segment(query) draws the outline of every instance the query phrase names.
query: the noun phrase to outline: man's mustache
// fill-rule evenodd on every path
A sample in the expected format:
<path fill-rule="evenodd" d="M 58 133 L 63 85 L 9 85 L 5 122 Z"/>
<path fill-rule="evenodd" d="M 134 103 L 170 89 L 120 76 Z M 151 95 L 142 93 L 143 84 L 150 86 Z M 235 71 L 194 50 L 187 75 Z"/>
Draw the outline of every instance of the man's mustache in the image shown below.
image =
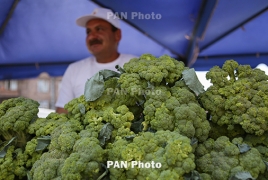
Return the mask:
<path fill-rule="evenodd" d="M 90 46 L 96 44 L 102 44 L 102 40 L 97 39 L 93 39 L 89 41 L 89 44 Z"/>

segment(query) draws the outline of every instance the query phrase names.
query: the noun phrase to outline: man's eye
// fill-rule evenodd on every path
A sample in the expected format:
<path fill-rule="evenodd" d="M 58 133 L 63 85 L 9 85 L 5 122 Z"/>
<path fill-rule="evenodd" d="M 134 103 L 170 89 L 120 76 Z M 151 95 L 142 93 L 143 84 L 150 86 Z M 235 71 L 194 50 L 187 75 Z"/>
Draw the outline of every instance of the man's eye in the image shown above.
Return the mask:
<path fill-rule="evenodd" d="M 90 32 L 90 30 L 86 30 L 86 31 L 87 36 Z"/>
<path fill-rule="evenodd" d="M 100 31 L 105 29 L 102 27 L 97 27 L 97 31 Z"/>

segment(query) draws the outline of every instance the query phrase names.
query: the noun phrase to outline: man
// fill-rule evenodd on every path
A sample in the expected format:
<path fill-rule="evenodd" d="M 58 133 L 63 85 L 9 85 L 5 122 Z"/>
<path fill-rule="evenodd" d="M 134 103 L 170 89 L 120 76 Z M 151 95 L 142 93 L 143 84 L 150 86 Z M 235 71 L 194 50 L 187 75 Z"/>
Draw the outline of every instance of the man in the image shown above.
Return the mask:
<path fill-rule="evenodd" d="M 84 91 L 84 87 L 87 80 L 100 70 L 105 69 L 110 69 L 116 71 L 115 66 L 118 65 L 122 66 L 131 59 L 136 56 L 125 54 L 120 54 L 118 51 L 118 45 L 121 39 L 121 31 L 119 23 L 119 19 L 114 15 L 111 15 L 112 11 L 108 9 L 102 8 L 96 8 L 91 15 L 82 16 L 76 20 L 77 25 L 81 26 L 86 28 L 86 44 L 89 51 L 93 56 L 70 64 L 63 76 L 59 93 L 58 99 L 56 103 L 56 113 L 67 113 L 63 106 L 73 99 L 83 95 Z"/>

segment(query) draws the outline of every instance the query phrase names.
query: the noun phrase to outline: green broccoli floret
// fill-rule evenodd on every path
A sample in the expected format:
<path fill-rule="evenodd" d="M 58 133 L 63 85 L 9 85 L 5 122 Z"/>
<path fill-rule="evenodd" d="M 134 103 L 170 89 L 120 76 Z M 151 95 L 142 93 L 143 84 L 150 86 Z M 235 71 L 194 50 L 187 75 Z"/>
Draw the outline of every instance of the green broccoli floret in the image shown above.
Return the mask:
<path fill-rule="evenodd" d="M 256 148 L 259 152 L 261 154 L 262 158 L 266 165 L 266 169 L 264 173 L 263 173 L 258 176 L 258 180 L 264 180 L 268 179 L 268 172 L 267 168 L 268 164 L 268 149 L 267 145 L 257 145 L 253 147 Z"/>
<path fill-rule="evenodd" d="M 146 101 L 144 104 L 144 108 L 143 112 L 145 120 L 143 123 L 144 127 L 145 131 L 146 130 L 150 127 L 156 130 L 173 130 L 174 128 L 174 122 L 171 121 L 173 117 L 169 116 L 165 118 L 163 118 L 163 113 L 167 115 L 168 113 L 169 115 L 169 111 L 165 106 L 165 101 L 171 97 L 171 92 L 169 91 L 169 87 L 163 86 L 158 86 L 154 88 L 154 89 L 156 93 L 149 93 L 146 97 Z"/>
<path fill-rule="evenodd" d="M 104 82 L 104 91 L 100 97 L 94 101 L 87 102 L 87 106 L 90 108 L 85 111 L 86 112 L 90 110 L 90 109 L 101 110 L 106 108 L 106 106 L 117 108 L 117 107 L 122 105 L 131 106 L 135 106 L 139 99 L 142 99 L 142 94 L 143 93 L 139 92 L 141 94 L 138 98 L 138 96 L 135 96 L 135 98 L 130 94 L 128 93 L 126 89 L 120 87 L 120 84 L 118 78 L 114 77 L 112 78 L 110 78 Z M 84 95 L 80 98 L 85 98 Z M 125 73 L 121 75 L 121 76 L 125 75 Z M 82 119 L 85 117 L 81 116 Z M 128 83 L 127 80 L 126 83 Z"/>
<path fill-rule="evenodd" d="M 55 128 L 63 123 L 68 121 L 67 115 L 63 113 L 63 114 L 54 113 L 50 113 L 46 118 L 39 118 L 28 126 L 28 131 L 30 134 L 34 134 L 37 136 L 43 136 L 50 135 Z"/>
<path fill-rule="evenodd" d="M 106 147 L 107 151 L 107 160 L 111 161 L 116 161 L 120 162 L 124 160 L 123 159 L 121 156 L 122 149 L 128 145 L 128 141 L 127 140 L 122 138 L 117 140 L 112 143 L 108 143 Z M 125 169 L 123 168 L 109 168 L 108 166 L 110 175 L 109 174 L 110 179 L 118 179 L 116 180 L 124 179 L 128 179 L 126 178 Z M 141 153 L 139 151 L 139 153 L 137 156 Z"/>
<path fill-rule="evenodd" d="M 223 64 L 222 69 L 223 70 L 228 73 L 231 83 L 232 82 L 236 81 L 236 74 L 235 76 L 236 71 L 239 66 L 239 65 L 236 61 L 232 60 L 228 60 L 230 61 L 227 61 Z"/>
<path fill-rule="evenodd" d="M 65 153 L 69 153 L 73 151 L 73 147 L 75 143 L 79 138 L 79 136 L 77 132 L 80 132 L 84 127 L 78 121 L 70 119 L 69 121 L 55 128 L 53 132 L 51 134 L 51 141 L 48 148 L 50 149 L 48 150 L 53 150 L 55 149 L 60 150 Z"/>
<path fill-rule="evenodd" d="M 149 122 L 151 127 L 156 130 L 174 130 L 175 120 L 175 118 L 171 111 L 166 107 L 164 103 L 159 107 L 155 109 L 155 111 L 154 118 Z M 147 121 L 148 117 L 147 114 L 145 117 Z"/>
<path fill-rule="evenodd" d="M 7 148 L 6 153 L 4 157 L 0 157 L 0 173 L 1 171 L 0 178 L 1 180 L 8 179 L 22 179 L 26 177 L 27 176 L 27 172 L 31 169 L 34 162 L 38 160 L 41 156 L 43 152 L 41 151 L 35 151 L 37 143 L 36 139 L 34 138 L 30 141 L 28 141 L 25 148 L 18 148 L 13 145 L 11 145 Z M 3 152 L 1 147 L 0 151 L 1 150 Z"/>
<path fill-rule="evenodd" d="M 118 129 L 119 128 L 123 126 L 124 127 L 130 128 L 131 124 L 131 122 L 134 118 L 134 117 L 133 113 L 129 111 L 128 107 L 124 105 L 117 107 L 115 110 L 111 107 L 107 107 L 103 112 L 103 119 L 107 122 L 111 123 L 114 127 Z"/>
<path fill-rule="evenodd" d="M 13 155 L 15 148 L 14 146 L 9 146 L 9 147 L 4 158 L 0 158 L 0 180 L 13 180 L 15 179 L 15 175 L 14 170 L 15 162 L 13 160 Z"/>
<path fill-rule="evenodd" d="M 67 157 L 69 157 L 69 154 L 68 154 L 56 149 L 53 150 L 48 152 L 43 153 L 40 159 L 35 162 L 30 172 L 30 175 L 33 180 L 40 180 L 38 179 L 46 180 L 57 179 L 57 178 L 61 179 L 61 170 L 64 163 Z"/>
<path fill-rule="evenodd" d="M 176 97 L 176 98 L 179 102 L 181 104 L 187 104 L 192 102 L 194 103 L 198 103 L 196 95 L 187 87 L 184 86 L 186 86 L 184 82 L 182 81 L 177 81 L 174 86 L 173 85 L 170 89 L 171 93 L 172 96 Z"/>
<path fill-rule="evenodd" d="M 112 144 L 108 144 L 108 159 L 112 161 L 128 161 L 128 168 L 117 168 L 111 167 L 109 168 L 110 174 L 110 179 L 147 179 L 161 177 L 168 177 L 168 179 L 183 179 L 183 175 L 195 169 L 194 156 L 192 147 L 190 143 L 190 139 L 185 136 L 183 136 L 176 132 L 164 131 L 159 130 L 155 133 L 148 132 L 144 132 L 135 137 L 132 142 L 122 139 L 116 141 Z M 161 167 L 157 168 L 149 167 L 151 168 L 141 168 L 132 164 L 133 161 L 138 161 L 141 163 L 152 162 L 160 164 Z"/>
<path fill-rule="evenodd" d="M 266 168 L 266 166 L 263 160 L 264 160 L 262 154 L 254 147 L 247 144 L 246 143 L 242 137 L 238 137 L 240 138 L 234 138 L 232 141 L 232 143 L 236 144 L 239 148 L 241 153 L 239 157 L 240 165 L 240 167 L 236 168 L 233 170 L 231 171 L 235 172 L 237 168 L 238 170 L 236 171 L 241 171 L 250 172 L 250 174 L 254 177 L 258 177 L 259 174 L 263 174 L 265 172 Z"/>
<path fill-rule="evenodd" d="M 254 134 L 259 136 L 268 130 L 268 106 L 267 108 L 268 100 L 268 82 L 267 84 L 268 77 L 265 72 L 257 69 L 253 69 L 248 65 L 239 65 L 235 60 L 227 60 L 221 68 L 217 66 L 213 67 L 207 74 L 207 79 L 211 79 L 213 86 L 210 86 L 205 93 L 200 94 L 200 100 L 203 106 L 211 116 L 211 121 L 221 126 L 226 125 L 228 130 L 233 130 L 236 124 L 237 125 L 241 126 L 246 133 Z"/>
<path fill-rule="evenodd" d="M 38 118 L 37 113 L 38 115 L 39 108 L 38 110 L 39 104 L 37 101 L 22 97 L 17 97 L 19 98 L 13 98 L 3 101 L 0 105 L 0 138 L 4 141 L 8 141 L 14 137 L 16 137 L 16 146 L 19 147 L 24 147 L 27 142 L 29 138 L 29 136 L 27 132 L 28 127 L 31 122 Z"/>
<path fill-rule="evenodd" d="M 36 161 L 41 157 L 42 153 L 46 151 L 48 149 L 44 148 L 43 150 L 37 150 L 38 143 L 38 139 L 36 137 L 34 138 L 27 142 L 27 143 L 24 150 L 24 154 L 27 158 L 27 160 L 23 163 L 26 165 L 23 165 L 29 169 L 31 169 L 31 168 Z"/>
<path fill-rule="evenodd" d="M 246 134 L 244 138 L 244 141 L 248 144 L 254 147 L 259 146 L 257 145 L 262 145 L 268 147 L 268 132 L 266 132 L 260 136 L 255 135 L 251 134 Z"/>
<path fill-rule="evenodd" d="M 86 102 L 84 95 L 79 96 L 81 97 L 75 98 L 73 99 L 66 104 L 65 103 L 64 110 L 65 108 L 68 112 L 67 117 L 70 118 L 79 120 L 83 118 L 86 112 L 87 111 L 91 108 L 88 102 Z"/>
<path fill-rule="evenodd" d="M 104 119 L 106 123 L 110 123 L 114 128 L 112 134 L 112 141 L 116 139 L 125 137 L 126 136 L 130 136 L 136 133 L 130 130 L 132 122 L 134 119 L 134 114 L 131 112 L 130 112 L 128 107 L 124 105 L 122 105 L 114 109 L 111 107 L 107 107 L 103 112 L 103 119 Z"/>
<path fill-rule="evenodd" d="M 225 71 L 218 66 L 215 66 L 211 68 L 206 74 L 206 78 L 207 80 L 211 79 L 210 80 L 213 85 L 214 87 L 214 85 L 218 87 L 223 87 L 229 84 L 228 77 L 228 72 Z"/>
<path fill-rule="evenodd" d="M 134 119 L 134 115 L 129 109 L 126 105 L 121 105 L 116 108 L 113 108 L 113 106 L 106 105 L 101 109 L 98 110 L 92 109 L 86 113 L 84 120 L 84 125 L 86 125 L 86 128 L 98 134 L 99 134 L 103 127 L 108 123 L 110 123 L 113 128 L 112 132 L 112 136 L 110 137 L 110 141 L 114 141 L 115 139 L 124 137 L 125 136 L 133 135 L 135 133 L 130 130 L 131 126 L 131 123 Z"/>
<path fill-rule="evenodd" d="M 0 169 L 1 175 L 0 179 L 21 179 L 26 177 L 27 171 L 31 168 L 33 163 L 41 156 L 42 152 L 43 151 L 35 152 L 36 143 L 35 145 L 35 134 L 28 134 L 28 126 L 35 121 L 39 117 L 37 116 L 39 109 L 38 110 L 39 102 L 23 97 L 13 98 L 3 101 L 0 105 L 0 137 L 1 141 L 0 146 Z M 29 148 L 34 149 L 30 153 Z"/>
<path fill-rule="evenodd" d="M 259 174 L 263 173 L 265 170 L 265 165 L 258 150 L 254 148 L 250 148 L 244 151 L 239 148 L 244 144 L 242 138 L 235 138 L 231 142 L 227 136 L 222 136 L 215 140 L 209 139 L 203 143 L 199 144 L 195 151 L 196 159 L 196 163 L 198 172 L 203 173 L 209 174 L 211 177 L 211 179 L 220 180 L 227 180 L 233 176 L 237 173 L 242 172 L 248 172 L 255 178 L 257 178 Z"/>
<path fill-rule="evenodd" d="M 182 72 L 186 69 L 188 69 L 188 67 L 185 67 L 184 63 L 181 61 L 179 61 L 167 55 L 162 55 L 164 56 L 160 56 L 159 59 L 160 62 L 158 63 L 162 65 L 162 67 L 166 67 L 167 72 L 168 70 L 168 75 L 165 79 L 166 82 L 169 83 L 173 84 L 174 83 L 180 79 L 181 79 L 182 75 Z M 165 71 L 164 69 L 163 71 Z"/>
<path fill-rule="evenodd" d="M 159 92 L 159 94 L 151 94 L 146 97 L 146 101 L 144 104 L 144 112 L 143 110 L 145 120 L 143 123 L 145 131 L 150 127 L 155 130 L 171 130 L 169 131 L 179 130 L 180 133 L 190 138 L 196 138 L 200 141 L 205 141 L 208 137 L 210 129 L 209 123 L 206 119 L 206 113 L 204 109 L 200 106 L 194 93 L 187 88 L 185 84 L 178 81 L 170 88 L 166 86 L 159 86 L 155 87 L 155 91 Z"/>
<path fill-rule="evenodd" d="M 45 179 L 77 179 L 90 178 L 94 179 L 99 176 L 100 176 L 103 170 L 100 163 L 106 160 L 104 155 L 106 151 L 101 148 L 99 144 L 98 134 L 90 129 L 85 128 L 85 130 L 79 125 L 78 121 L 70 120 L 57 127 L 51 134 L 51 142 L 49 146 L 49 151 L 42 154 L 39 160 L 34 163 L 30 173 L 33 180 L 42 178 Z M 31 152 L 32 148 L 27 151 Z"/>
<path fill-rule="evenodd" d="M 114 77 L 112 78 L 110 78 L 104 82 L 104 92 L 103 92 L 101 97 L 100 97 L 94 101 L 86 102 L 88 103 L 90 108 L 93 109 L 97 109 L 95 110 L 101 109 L 108 104 L 112 103 L 115 98 L 115 93 L 118 88 L 118 78 Z"/>
<path fill-rule="evenodd" d="M 139 74 L 140 77 L 154 84 L 160 84 L 163 80 L 167 83 L 173 83 L 178 80 L 182 77 L 182 72 L 185 68 L 185 66 L 182 61 L 178 61 L 170 57 L 171 56 L 164 55 L 158 58 L 150 54 L 144 54 L 138 58 L 134 58 L 132 59 L 127 63 L 125 63 L 123 67 L 126 73 L 135 73 Z"/>
<path fill-rule="evenodd" d="M 206 114 L 205 110 L 200 107 L 201 106 L 196 103 L 187 103 L 189 104 L 184 104 L 180 106 L 175 108 L 174 111 L 176 119 L 175 125 L 176 129 L 178 129 L 181 134 L 186 136 L 190 138 L 196 138 L 201 142 L 205 141 L 208 137 L 211 128 L 209 123 L 206 119 Z"/>
<path fill-rule="evenodd" d="M 87 133 L 83 133 L 83 131 L 81 131 L 80 138 L 76 142 L 73 147 L 73 151 L 70 155 L 65 161 L 62 167 L 61 171 L 62 179 L 70 180 L 78 179 L 76 180 L 83 179 L 97 179 L 103 172 L 103 170 L 101 164 L 106 159 L 105 157 L 106 151 L 101 147 L 98 139 L 94 137 L 86 136 L 89 134 Z"/>
<path fill-rule="evenodd" d="M 123 73 L 120 77 L 118 81 L 118 83 L 120 83 L 120 88 L 114 89 L 120 91 L 117 93 L 123 94 L 127 94 L 130 96 L 134 97 L 138 96 L 142 96 L 143 95 L 145 90 L 146 90 L 148 85 L 146 80 L 141 78 L 139 74 L 135 73 Z"/>
<path fill-rule="evenodd" d="M 103 111 L 92 109 L 88 111 L 85 116 L 84 121 L 84 125 L 86 125 L 88 129 L 90 129 L 97 133 L 99 133 L 104 124 L 103 119 Z"/>
<path fill-rule="evenodd" d="M 232 139 L 236 137 L 242 137 L 247 134 L 245 132 L 240 125 L 234 125 L 232 129 L 228 129 L 228 127 L 227 125 L 223 125 L 221 126 L 211 121 L 209 121 L 210 127 L 211 128 L 209 132 L 209 138 L 211 138 L 215 140 L 221 136 L 226 136 Z"/>

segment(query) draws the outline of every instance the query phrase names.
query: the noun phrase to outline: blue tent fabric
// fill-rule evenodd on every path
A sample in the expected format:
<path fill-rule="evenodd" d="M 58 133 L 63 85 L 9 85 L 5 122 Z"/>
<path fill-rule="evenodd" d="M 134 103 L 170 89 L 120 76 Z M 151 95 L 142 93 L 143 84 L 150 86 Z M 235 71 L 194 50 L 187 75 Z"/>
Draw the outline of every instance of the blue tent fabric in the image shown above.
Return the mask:
<path fill-rule="evenodd" d="M 268 59 L 268 22 L 268 0 L 262 0 L 178 0 L 149 0 L 145 1 L 141 0 L 130 1 L 120 0 L 109 1 L 105 0 L 96 0 L 92 1 L 86 0 L 59 0 L 55 1 L 47 0 L 38 1 L 30 0 L 0 0 L 0 26 L 3 30 L 0 35 L 0 79 L 16 79 L 36 77 L 42 72 L 46 72 L 53 76 L 61 76 L 69 64 L 91 55 L 85 45 L 85 29 L 77 26 L 75 22 L 76 18 L 85 14 L 90 14 L 94 8 L 101 6 L 111 8 L 121 19 L 123 37 L 119 47 L 120 52 L 133 54 L 138 56 L 145 53 L 149 53 L 159 56 L 166 54 L 184 62 L 197 70 L 208 70 L 215 65 L 221 66 L 226 59 L 234 59 L 243 64 L 248 64 L 254 67 L 261 63 L 267 63 Z"/>
<path fill-rule="evenodd" d="M 0 13 L 0 25 L 4 25 L 6 20 L 7 20 L 8 15 L 9 17 L 9 12 L 11 12 L 12 6 L 14 2 L 15 1 L 9 0 L 1 0 Z"/>

